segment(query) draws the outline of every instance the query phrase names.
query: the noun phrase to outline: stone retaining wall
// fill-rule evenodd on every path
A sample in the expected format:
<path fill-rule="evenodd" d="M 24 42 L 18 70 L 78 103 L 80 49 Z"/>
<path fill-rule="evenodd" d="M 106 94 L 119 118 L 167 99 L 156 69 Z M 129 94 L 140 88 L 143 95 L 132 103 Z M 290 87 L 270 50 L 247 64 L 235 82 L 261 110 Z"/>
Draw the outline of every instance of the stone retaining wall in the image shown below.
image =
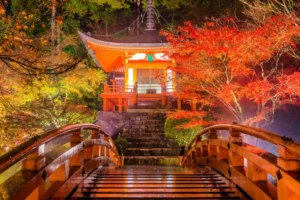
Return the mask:
<path fill-rule="evenodd" d="M 106 133 L 113 137 L 118 135 L 118 133 L 122 133 L 124 128 L 127 129 L 135 128 L 137 129 L 141 129 L 145 128 L 146 124 L 142 123 L 149 119 L 156 118 L 161 119 L 165 118 L 166 114 L 167 113 L 145 113 L 123 112 L 109 112 L 99 111 L 97 114 L 97 120 L 95 124 L 98 125 L 103 128 Z"/>

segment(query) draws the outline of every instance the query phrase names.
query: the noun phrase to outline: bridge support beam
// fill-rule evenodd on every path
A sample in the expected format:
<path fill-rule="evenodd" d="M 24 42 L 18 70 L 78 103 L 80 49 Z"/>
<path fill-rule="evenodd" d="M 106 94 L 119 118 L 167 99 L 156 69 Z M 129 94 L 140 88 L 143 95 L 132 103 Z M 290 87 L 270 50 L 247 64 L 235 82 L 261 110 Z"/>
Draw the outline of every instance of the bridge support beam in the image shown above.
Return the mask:
<path fill-rule="evenodd" d="M 26 200 L 41 199 L 43 199 L 45 197 L 46 189 L 46 185 L 44 180 L 40 180 L 42 181 L 39 181 L 39 183 L 38 187 L 33 190 L 33 192 L 29 193 L 31 194 L 27 196 Z"/>
<path fill-rule="evenodd" d="M 110 149 L 107 147 L 104 149 L 106 150 L 105 155 L 106 153 L 106 157 L 111 157 L 110 153 Z"/>
<path fill-rule="evenodd" d="M 102 156 L 106 156 L 106 146 L 102 145 L 100 147 L 101 151 L 100 149 L 100 155 Z"/>
<path fill-rule="evenodd" d="M 284 182 L 283 180 L 278 180 L 277 185 L 277 189 L 278 199 L 280 200 L 282 199 L 287 200 L 285 199 L 292 200 L 299 200 L 300 198 L 300 196 L 299 196 L 292 191 L 291 188 L 287 187 L 287 186 Z M 299 188 L 294 188 L 294 190 L 299 190 Z M 291 186 L 290 184 L 289 186 Z"/>
<path fill-rule="evenodd" d="M 105 155 L 106 157 L 110 157 L 111 156 L 110 153 L 110 148 L 106 146 L 105 151 Z M 104 136 L 104 140 L 110 144 L 110 138 L 108 136 Z"/>
<path fill-rule="evenodd" d="M 217 155 L 217 148 L 216 146 L 211 144 L 210 142 L 208 145 L 208 155 L 209 157 L 213 157 Z M 208 139 L 218 139 L 217 132 L 215 131 L 210 131 L 208 137 Z"/>
<path fill-rule="evenodd" d="M 95 145 L 92 147 L 93 151 L 93 157 L 99 157 L 100 155 L 100 147 L 99 145 Z M 100 139 L 101 137 L 101 136 L 98 130 L 93 130 L 91 135 L 91 139 Z"/>
<path fill-rule="evenodd" d="M 37 171 L 41 169 L 45 166 L 45 159 L 44 155 L 45 149 L 45 144 L 44 144 L 40 146 L 39 146 L 35 151 L 26 156 L 26 157 L 22 162 L 22 170 L 26 170 Z"/>
<path fill-rule="evenodd" d="M 75 131 L 77 132 L 72 132 L 72 134 L 70 138 L 71 146 L 74 146 L 80 143 L 81 143 L 83 138 L 82 139 L 81 131 Z"/>
<path fill-rule="evenodd" d="M 79 167 L 83 165 L 84 159 L 83 155 L 83 151 L 81 151 L 79 152 L 70 158 L 69 162 L 69 166 L 71 167 L 73 166 L 77 166 Z"/>
<path fill-rule="evenodd" d="M 83 152 L 84 156 L 84 160 L 89 160 L 93 158 L 93 147 L 88 147 L 84 149 L 84 154 Z"/>
<path fill-rule="evenodd" d="M 218 146 L 217 149 L 217 159 L 220 160 L 225 160 L 226 159 L 227 160 L 229 156 L 228 150 L 225 148 Z"/>
<path fill-rule="evenodd" d="M 267 181 L 267 172 L 257 165 L 252 162 L 248 160 L 247 164 L 248 164 L 247 168 L 248 174 L 248 178 L 252 181 Z"/>
<path fill-rule="evenodd" d="M 52 173 L 49 177 L 49 180 L 52 181 L 64 181 L 68 179 L 69 175 L 69 161 L 67 161 L 59 167 L 53 172 Z"/>
<path fill-rule="evenodd" d="M 198 147 L 196 149 L 196 158 L 202 157 L 201 156 L 201 149 L 202 148 Z"/>
<path fill-rule="evenodd" d="M 229 165 L 233 167 L 244 166 L 244 158 L 236 153 L 235 153 L 231 151 L 229 151 Z"/>
<path fill-rule="evenodd" d="M 239 155 L 239 154 L 232 152 L 234 151 L 229 150 L 229 165 L 233 167 L 240 166 L 244 166 L 244 157 Z M 242 144 L 242 138 L 240 134 L 240 132 L 234 131 L 231 126 L 231 128 L 229 130 L 230 135 L 229 140 L 232 143 L 238 144 Z M 228 143 L 228 149 L 230 149 L 230 143 Z"/>
<path fill-rule="evenodd" d="M 287 148 L 281 145 L 278 145 L 278 152 L 280 156 L 277 159 L 277 165 L 286 171 L 300 171 L 300 160 L 298 160 L 298 156 L 295 154 L 290 152 L 286 149 Z"/>
<path fill-rule="evenodd" d="M 204 157 L 202 156 L 207 157 L 208 155 L 208 146 L 206 145 L 202 145 L 201 148 L 201 156 Z"/>

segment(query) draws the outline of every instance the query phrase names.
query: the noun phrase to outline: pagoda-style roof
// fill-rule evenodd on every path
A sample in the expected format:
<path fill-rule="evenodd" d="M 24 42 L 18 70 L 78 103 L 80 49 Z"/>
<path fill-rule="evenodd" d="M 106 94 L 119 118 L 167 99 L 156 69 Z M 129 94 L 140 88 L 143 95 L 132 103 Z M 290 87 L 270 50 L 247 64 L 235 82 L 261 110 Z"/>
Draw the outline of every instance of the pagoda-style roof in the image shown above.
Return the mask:
<path fill-rule="evenodd" d="M 120 38 L 116 38 L 112 39 L 107 37 L 99 39 L 90 36 L 81 32 L 78 32 L 83 42 L 89 53 L 100 67 L 104 69 L 104 71 L 108 72 L 112 72 L 113 70 L 124 66 L 123 60 L 125 54 L 125 50 L 128 54 L 144 52 L 142 53 L 149 53 L 164 52 L 171 48 L 171 47 L 164 37 L 160 36 L 157 31 L 145 31 L 145 33 L 141 35 L 137 36 L 129 36 Z"/>

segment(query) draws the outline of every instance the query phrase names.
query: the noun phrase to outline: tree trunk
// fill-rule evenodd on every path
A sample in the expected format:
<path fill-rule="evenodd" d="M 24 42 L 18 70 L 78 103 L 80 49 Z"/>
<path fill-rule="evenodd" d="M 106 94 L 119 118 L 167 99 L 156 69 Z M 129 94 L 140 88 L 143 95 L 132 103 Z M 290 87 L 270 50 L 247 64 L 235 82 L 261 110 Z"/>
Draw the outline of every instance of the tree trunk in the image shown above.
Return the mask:
<path fill-rule="evenodd" d="M 137 0 L 137 4 L 136 17 L 137 21 L 136 19 L 136 35 L 138 36 L 140 33 L 140 0 Z"/>
<path fill-rule="evenodd" d="M 105 23 L 105 33 L 107 38 L 109 38 L 108 33 L 108 23 L 106 18 Z"/>
<path fill-rule="evenodd" d="M 56 14 L 56 0 L 52 0 L 52 7 L 51 22 L 51 47 L 53 48 L 55 45 L 55 38 L 56 26 L 56 22 L 55 18 Z"/>

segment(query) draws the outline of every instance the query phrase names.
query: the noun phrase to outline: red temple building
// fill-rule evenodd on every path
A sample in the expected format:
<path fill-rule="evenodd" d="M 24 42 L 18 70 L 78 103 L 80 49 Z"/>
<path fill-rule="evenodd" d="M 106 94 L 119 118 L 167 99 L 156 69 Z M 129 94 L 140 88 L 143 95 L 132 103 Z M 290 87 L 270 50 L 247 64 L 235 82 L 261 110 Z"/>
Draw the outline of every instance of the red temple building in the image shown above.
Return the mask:
<path fill-rule="evenodd" d="M 176 62 L 171 59 L 164 53 L 172 48 L 164 37 L 160 36 L 155 26 L 154 17 L 154 12 L 152 4 L 152 0 L 148 1 L 146 29 L 145 27 L 143 34 L 139 34 L 140 30 L 135 36 L 127 36 L 118 38 L 110 39 L 106 37 L 98 38 L 79 32 L 80 37 L 91 55 L 95 61 L 105 72 L 109 74 L 109 79 L 104 87 L 104 91 L 100 96 L 103 100 L 103 111 L 118 111 L 120 112 L 135 108 L 170 108 L 173 101 L 177 101 L 176 105 L 177 109 L 181 109 L 181 98 L 176 98 L 176 86 L 175 84 L 176 74 L 167 68 Z M 190 108 L 196 111 L 196 103 L 194 100 Z"/>

